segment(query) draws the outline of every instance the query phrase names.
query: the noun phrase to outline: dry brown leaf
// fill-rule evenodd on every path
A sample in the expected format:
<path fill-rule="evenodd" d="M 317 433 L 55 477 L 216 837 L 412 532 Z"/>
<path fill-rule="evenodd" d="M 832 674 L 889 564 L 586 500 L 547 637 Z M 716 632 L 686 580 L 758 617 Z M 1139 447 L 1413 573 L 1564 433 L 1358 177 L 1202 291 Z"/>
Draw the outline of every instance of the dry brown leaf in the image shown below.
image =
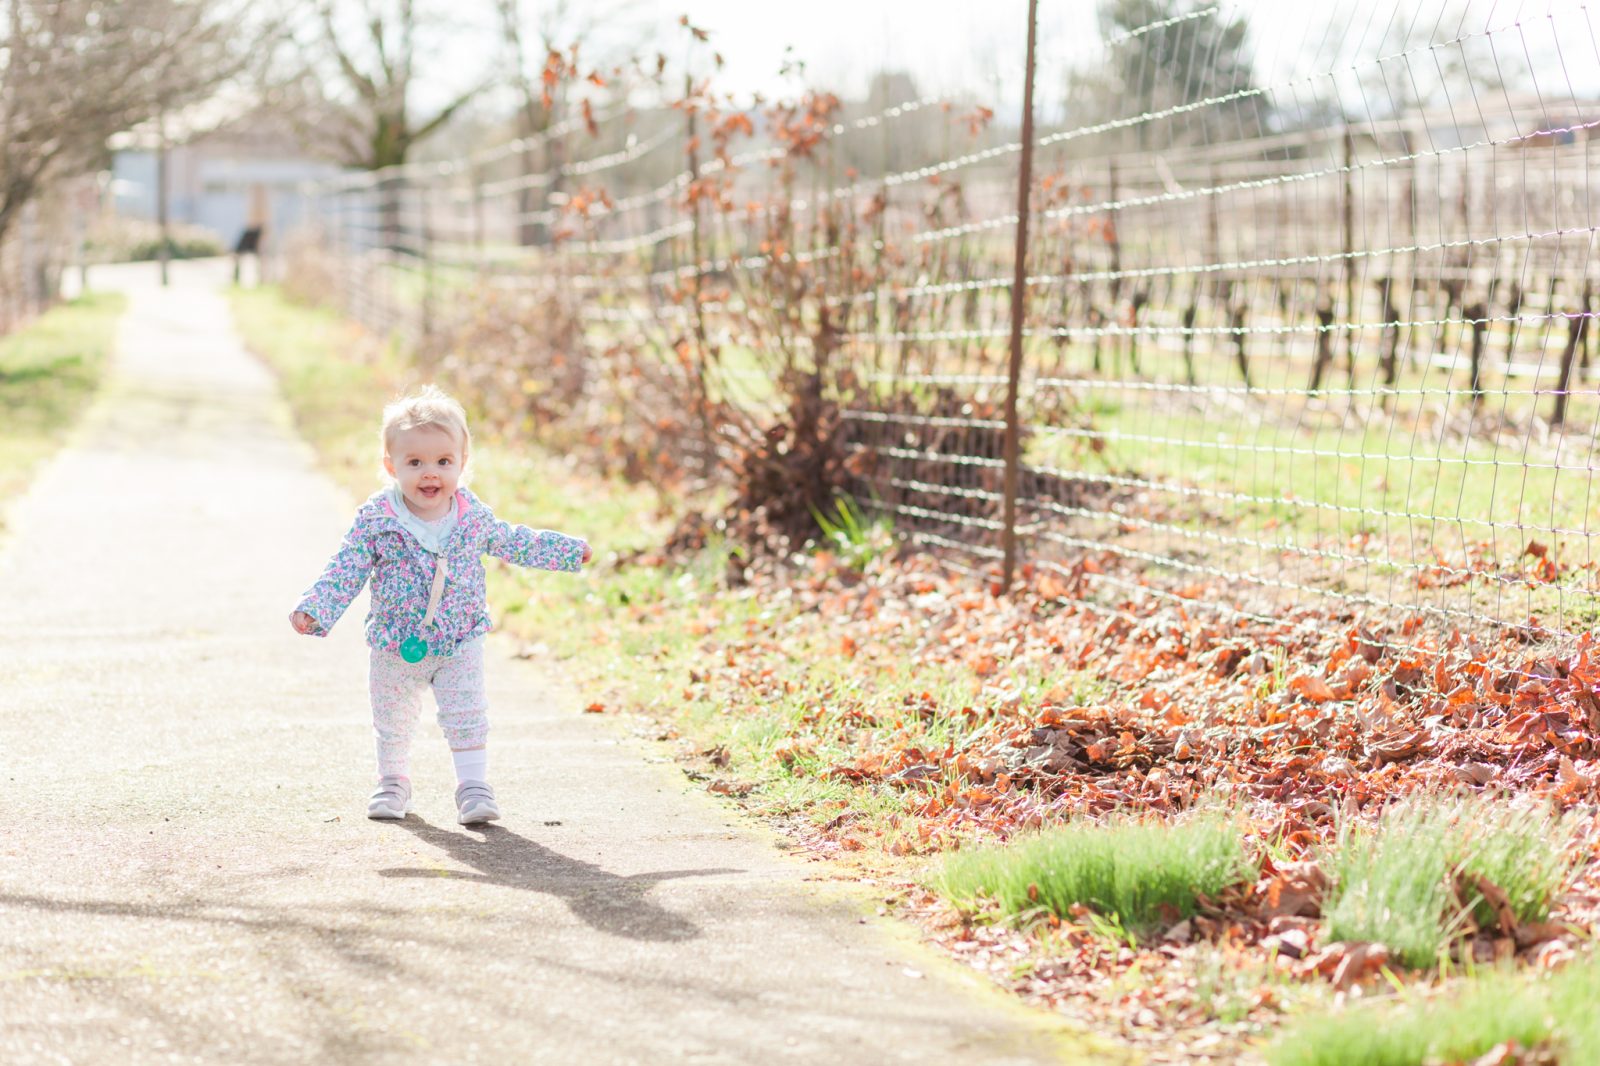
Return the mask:
<path fill-rule="evenodd" d="M 1337 990 L 1348 990 L 1388 964 L 1390 952 L 1385 945 L 1377 943 L 1359 943 L 1347 946 L 1347 950 L 1332 974 L 1332 983 Z"/>
<path fill-rule="evenodd" d="M 1338 699 L 1337 694 L 1325 680 L 1310 673 L 1301 673 L 1292 677 L 1288 683 L 1289 690 L 1307 699 L 1317 702 L 1322 702 Z"/>

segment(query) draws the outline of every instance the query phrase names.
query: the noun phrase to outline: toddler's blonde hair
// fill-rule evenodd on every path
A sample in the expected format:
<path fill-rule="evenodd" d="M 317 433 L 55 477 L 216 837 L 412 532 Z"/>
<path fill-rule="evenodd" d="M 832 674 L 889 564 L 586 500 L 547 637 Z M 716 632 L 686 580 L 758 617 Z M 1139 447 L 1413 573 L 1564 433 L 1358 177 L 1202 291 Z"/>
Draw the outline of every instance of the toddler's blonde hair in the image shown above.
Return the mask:
<path fill-rule="evenodd" d="M 386 405 L 383 412 L 380 440 L 383 455 L 388 457 L 395 435 L 400 432 L 428 426 L 438 427 L 452 434 L 461 443 L 464 468 L 471 449 L 471 436 L 465 412 L 460 403 L 438 388 L 430 384 Z"/>

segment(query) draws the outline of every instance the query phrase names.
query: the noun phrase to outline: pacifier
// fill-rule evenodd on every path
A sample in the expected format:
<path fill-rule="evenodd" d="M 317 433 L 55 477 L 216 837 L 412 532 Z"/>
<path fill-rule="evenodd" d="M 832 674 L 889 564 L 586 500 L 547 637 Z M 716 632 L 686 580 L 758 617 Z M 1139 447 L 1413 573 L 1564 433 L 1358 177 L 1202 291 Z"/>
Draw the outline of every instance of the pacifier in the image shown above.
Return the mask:
<path fill-rule="evenodd" d="M 442 555 L 437 558 L 436 567 L 426 611 L 420 627 L 425 631 L 432 623 L 439 604 L 447 574 L 447 564 Z M 414 664 L 421 661 L 427 656 L 429 649 L 428 643 L 418 633 L 404 638 L 399 647 L 400 656 L 405 662 Z"/>

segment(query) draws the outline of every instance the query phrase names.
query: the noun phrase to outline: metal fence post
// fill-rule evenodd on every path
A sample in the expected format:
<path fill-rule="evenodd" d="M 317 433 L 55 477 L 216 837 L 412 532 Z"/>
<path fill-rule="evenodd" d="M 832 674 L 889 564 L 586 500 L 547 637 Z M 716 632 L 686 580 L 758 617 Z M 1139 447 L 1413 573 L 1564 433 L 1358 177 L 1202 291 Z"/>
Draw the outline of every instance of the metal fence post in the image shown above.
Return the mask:
<path fill-rule="evenodd" d="M 432 213 L 431 208 L 433 179 L 425 179 L 419 185 L 418 252 L 421 271 L 422 288 L 420 308 L 420 342 L 423 347 L 430 347 L 434 331 L 434 252 L 432 238 Z"/>
<path fill-rule="evenodd" d="M 1018 214 L 1011 295 L 1010 350 L 1005 422 L 1002 592 L 1009 592 L 1014 578 L 1016 557 L 1016 501 L 1019 479 L 1019 442 L 1018 407 L 1026 300 L 1026 278 L 1034 120 L 1033 98 L 1036 58 L 1037 0 L 1029 0 L 1022 128 L 1022 145 L 1018 186 Z"/>

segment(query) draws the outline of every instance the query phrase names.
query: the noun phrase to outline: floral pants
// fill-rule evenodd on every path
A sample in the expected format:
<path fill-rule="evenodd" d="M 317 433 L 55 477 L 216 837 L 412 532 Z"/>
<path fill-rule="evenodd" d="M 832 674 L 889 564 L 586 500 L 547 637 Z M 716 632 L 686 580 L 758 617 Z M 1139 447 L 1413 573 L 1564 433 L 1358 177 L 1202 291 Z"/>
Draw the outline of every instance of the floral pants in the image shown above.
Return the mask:
<path fill-rule="evenodd" d="M 372 648 L 369 672 L 369 685 L 380 775 L 407 776 L 413 732 L 421 710 L 423 691 L 431 686 L 437 708 L 437 721 L 453 751 L 484 746 L 488 729 L 482 638 L 463 644 L 451 656 L 428 655 L 419 662 L 410 664 L 394 653 Z"/>

